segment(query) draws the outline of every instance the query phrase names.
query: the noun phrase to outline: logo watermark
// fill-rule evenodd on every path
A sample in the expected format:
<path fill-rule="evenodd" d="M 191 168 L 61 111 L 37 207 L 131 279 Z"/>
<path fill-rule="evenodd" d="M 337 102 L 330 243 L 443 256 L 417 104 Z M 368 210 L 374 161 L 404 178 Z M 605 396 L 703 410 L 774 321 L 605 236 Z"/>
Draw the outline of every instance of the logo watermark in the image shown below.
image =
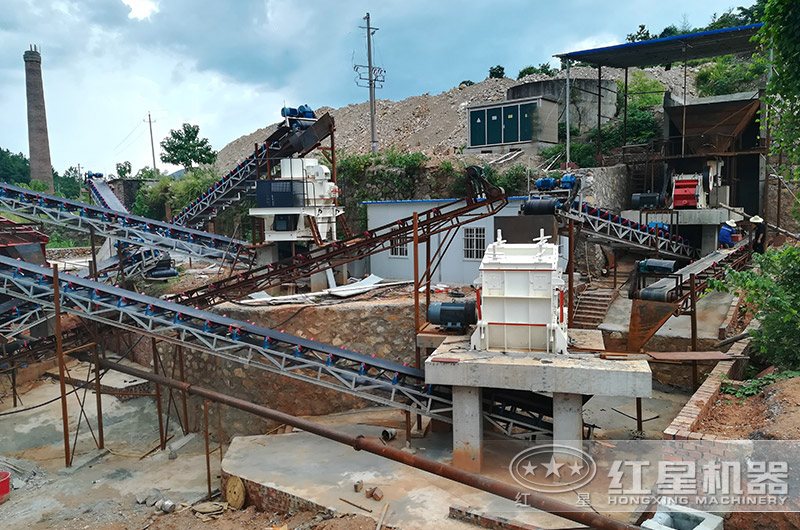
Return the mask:
<path fill-rule="evenodd" d="M 595 476 L 597 472 L 597 466 L 592 456 L 582 450 L 569 446 L 557 444 L 547 444 L 530 448 L 522 451 L 513 458 L 509 466 L 509 471 L 514 480 L 520 485 L 533 491 L 544 493 L 561 493 L 576 490 L 589 483 Z"/>

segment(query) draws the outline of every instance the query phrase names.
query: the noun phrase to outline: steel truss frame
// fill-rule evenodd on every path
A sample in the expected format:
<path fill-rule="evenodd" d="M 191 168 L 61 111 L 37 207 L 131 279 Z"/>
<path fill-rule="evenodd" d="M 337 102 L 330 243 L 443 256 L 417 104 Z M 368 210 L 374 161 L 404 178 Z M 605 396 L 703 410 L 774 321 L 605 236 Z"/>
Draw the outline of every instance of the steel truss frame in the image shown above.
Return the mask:
<path fill-rule="evenodd" d="M 63 273 L 59 281 L 58 298 L 62 311 L 102 324 L 144 335 L 245 365 L 255 367 L 372 401 L 384 405 L 427 416 L 445 422 L 451 422 L 452 404 L 449 387 L 432 387 L 424 384 L 424 372 L 375 357 L 358 353 L 268 329 L 97 282 Z M 0 256 L 0 293 L 37 304 L 45 310 L 55 311 L 53 270 Z M 484 409 L 486 419 L 510 435 L 521 428 L 534 434 L 550 433 L 539 416 L 527 415 L 519 406 L 494 402 Z"/>
<path fill-rule="evenodd" d="M 579 209 L 576 202 L 565 212 L 557 212 L 560 216 L 583 223 L 585 229 L 591 231 L 586 235 L 610 242 L 616 242 L 647 251 L 657 250 L 659 255 L 684 260 L 693 259 L 699 257 L 699 250 L 683 241 L 675 240 L 671 237 L 662 237 L 657 229 L 655 233 L 632 228 L 630 221 L 626 227 L 623 219 L 600 209 L 593 215 L 584 210 L 591 206 L 584 202 Z"/>
<path fill-rule="evenodd" d="M 352 237 L 346 238 L 278 262 L 246 271 L 170 297 L 171 301 L 196 307 L 210 307 L 231 297 L 236 298 L 317 273 L 398 246 L 414 242 L 413 215 Z M 496 214 L 509 202 L 502 189 L 492 185 L 481 176 L 473 174 L 469 181 L 469 191 L 466 199 L 449 203 L 417 214 L 418 220 L 419 242 L 425 242 L 437 233 L 449 231 L 476 220 Z"/>
<path fill-rule="evenodd" d="M 253 254 L 246 242 L 180 226 L 132 215 L 123 214 L 104 208 L 37 192 L 0 182 L 0 209 L 30 220 L 62 226 L 88 233 L 93 229 L 97 235 L 114 238 L 138 246 L 143 246 L 157 250 L 167 251 L 209 261 L 230 262 L 239 261 L 247 264 Z"/>

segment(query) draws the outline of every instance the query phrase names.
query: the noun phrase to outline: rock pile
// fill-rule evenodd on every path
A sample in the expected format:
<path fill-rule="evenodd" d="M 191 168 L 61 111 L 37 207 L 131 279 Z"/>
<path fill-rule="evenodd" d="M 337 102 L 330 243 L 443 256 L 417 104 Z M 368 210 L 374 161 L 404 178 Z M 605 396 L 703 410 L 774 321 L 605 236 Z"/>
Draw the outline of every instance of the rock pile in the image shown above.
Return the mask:
<path fill-rule="evenodd" d="M 467 107 L 474 104 L 505 100 L 507 88 L 523 83 L 565 77 L 565 70 L 552 77 L 542 74 L 529 75 L 520 80 L 490 78 L 470 86 L 460 85 L 438 95 L 423 94 L 395 102 L 388 100 L 377 100 L 378 137 L 381 148 L 392 147 L 405 152 L 421 151 L 432 159 L 432 163 L 453 158 L 466 143 L 467 125 Z M 318 115 L 329 111 L 336 122 L 336 147 L 348 153 L 365 153 L 369 151 L 370 135 L 369 104 L 365 102 L 336 109 L 325 107 L 317 109 Z M 232 141 L 219 152 L 217 166 L 220 171 L 227 171 L 252 153 L 255 143 L 261 143 L 275 128 L 274 124 Z M 676 66 L 668 71 L 661 67 L 648 68 L 643 70 L 648 77 L 659 81 L 675 94 L 683 97 L 683 67 Z M 573 67 L 570 71 L 571 78 L 597 79 L 597 70 L 589 67 Z M 696 97 L 695 76 L 700 67 L 688 67 L 687 72 L 687 84 L 690 97 Z M 604 68 L 602 74 L 605 79 L 623 79 L 624 70 Z"/>
<path fill-rule="evenodd" d="M 7 471 L 11 473 L 10 482 L 11 490 L 30 489 L 36 489 L 48 483 L 49 480 L 45 471 L 36 464 L 31 461 L 7 457 L 0 457 L 0 471 Z"/>

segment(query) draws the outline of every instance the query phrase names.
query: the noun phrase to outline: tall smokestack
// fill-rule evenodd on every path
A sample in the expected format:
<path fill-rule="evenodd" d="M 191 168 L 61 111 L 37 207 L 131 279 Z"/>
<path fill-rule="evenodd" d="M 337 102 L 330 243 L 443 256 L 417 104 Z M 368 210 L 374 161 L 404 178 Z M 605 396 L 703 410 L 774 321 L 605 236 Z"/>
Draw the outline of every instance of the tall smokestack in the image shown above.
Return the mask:
<path fill-rule="evenodd" d="M 41 68 L 41 56 L 36 46 L 32 45 L 29 50 L 24 52 L 23 58 L 25 63 L 26 81 L 27 112 L 31 179 L 45 181 L 48 185 L 49 191 L 53 192 L 53 182 L 44 96 Z"/>

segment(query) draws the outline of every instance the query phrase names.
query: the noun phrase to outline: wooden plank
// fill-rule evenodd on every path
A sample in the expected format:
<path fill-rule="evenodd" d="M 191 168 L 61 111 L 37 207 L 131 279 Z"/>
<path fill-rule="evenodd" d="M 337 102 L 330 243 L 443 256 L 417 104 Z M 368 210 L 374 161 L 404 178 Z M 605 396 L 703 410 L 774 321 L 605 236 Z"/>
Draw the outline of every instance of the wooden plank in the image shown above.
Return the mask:
<path fill-rule="evenodd" d="M 717 351 L 695 352 L 688 351 L 690 352 L 646 352 L 649 356 L 656 360 L 673 361 L 702 361 L 725 360 L 731 360 L 731 357 L 724 353 Z"/>

